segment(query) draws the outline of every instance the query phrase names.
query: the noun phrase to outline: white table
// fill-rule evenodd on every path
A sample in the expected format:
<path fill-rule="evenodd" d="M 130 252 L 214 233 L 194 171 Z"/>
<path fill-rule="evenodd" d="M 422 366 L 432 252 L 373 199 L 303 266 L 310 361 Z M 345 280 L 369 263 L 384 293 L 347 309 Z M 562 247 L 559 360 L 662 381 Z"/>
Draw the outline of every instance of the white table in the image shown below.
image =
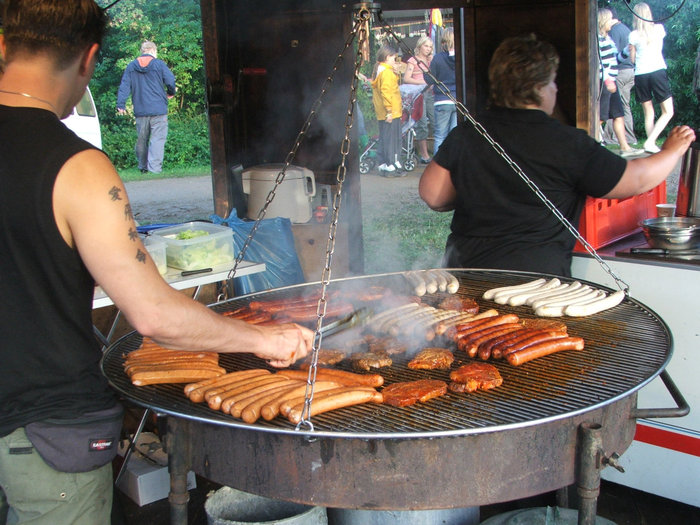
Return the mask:
<path fill-rule="evenodd" d="M 209 271 L 182 276 L 183 271 L 168 267 L 168 271 L 163 277 L 174 289 L 181 290 L 195 288 L 193 299 L 197 299 L 202 286 L 213 283 L 227 280 L 229 273 L 233 267 L 234 262 L 214 267 Z M 265 271 L 266 267 L 264 263 L 241 261 L 237 269 L 234 278 L 255 274 Z M 93 301 L 93 309 L 103 308 L 114 304 L 110 297 L 98 286 L 95 290 Z M 108 333 L 105 337 L 95 326 L 95 334 L 105 348 L 110 344 L 113 333 L 122 312 L 118 311 Z"/>

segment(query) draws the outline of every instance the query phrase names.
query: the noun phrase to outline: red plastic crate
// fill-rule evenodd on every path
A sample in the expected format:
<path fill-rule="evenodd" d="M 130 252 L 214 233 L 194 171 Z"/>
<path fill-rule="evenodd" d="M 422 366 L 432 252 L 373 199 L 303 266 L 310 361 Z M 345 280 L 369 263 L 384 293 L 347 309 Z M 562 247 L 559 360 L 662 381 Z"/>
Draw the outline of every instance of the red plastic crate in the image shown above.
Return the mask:
<path fill-rule="evenodd" d="M 578 231 L 594 249 L 600 248 L 641 230 L 639 222 L 647 218 L 656 217 L 656 204 L 663 203 L 667 201 L 666 186 L 665 181 L 646 193 L 626 199 L 597 199 L 588 197 L 581 215 Z M 587 252 L 578 240 L 573 251 L 579 252 Z"/>

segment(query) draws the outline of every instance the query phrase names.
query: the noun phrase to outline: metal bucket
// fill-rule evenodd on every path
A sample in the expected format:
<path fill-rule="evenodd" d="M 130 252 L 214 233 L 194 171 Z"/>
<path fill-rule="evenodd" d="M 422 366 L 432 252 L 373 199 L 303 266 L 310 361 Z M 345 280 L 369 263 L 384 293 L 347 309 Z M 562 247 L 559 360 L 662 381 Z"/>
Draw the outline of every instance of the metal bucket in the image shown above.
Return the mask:
<path fill-rule="evenodd" d="M 328 508 L 327 511 L 329 525 L 460 525 L 478 525 L 480 513 L 478 506 L 468 508 L 446 509 L 411 511 L 382 511 Z"/>
<path fill-rule="evenodd" d="M 482 525 L 578 525 L 578 511 L 574 509 L 570 509 L 555 507 L 537 507 L 539 508 L 522 509 L 509 512 L 492 517 L 482 522 Z M 595 525 L 615 525 L 615 523 L 602 517 L 595 517 Z"/>
<path fill-rule="evenodd" d="M 676 215 L 690 217 L 700 217 L 700 142 L 697 141 L 692 143 L 682 160 L 680 174 L 677 197 L 676 210 Z"/>
<path fill-rule="evenodd" d="M 204 504 L 208 525 L 248 525 L 252 524 L 301 525 L 327 525 L 326 508 L 305 505 L 257 496 L 225 486 L 209 496 Z"/>

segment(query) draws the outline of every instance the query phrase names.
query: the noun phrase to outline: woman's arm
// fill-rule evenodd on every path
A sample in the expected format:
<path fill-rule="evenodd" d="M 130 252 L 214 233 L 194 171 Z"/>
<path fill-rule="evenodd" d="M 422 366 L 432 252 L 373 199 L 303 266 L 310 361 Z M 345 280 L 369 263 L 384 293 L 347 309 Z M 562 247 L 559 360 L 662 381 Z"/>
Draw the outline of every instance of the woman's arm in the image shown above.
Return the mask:
<path fill-rule="evenodd" d="M 621 178 L 614 188 L 602 198 L 611 199 L 621 199 L 635 196 L 650 190 L 665 180 L 685 153 L 690 145 L 695 139 L 695 132 L 687 126 L 680 126 L 672 129 L 662 147 L 660 152 L 644 158 L 629 160 Z"/>
<path fill-rule="evenodd" d="M 449 170 L 442 167 L 433 160 L 428 165 L 421 176 L 419 183 L 419 194 L 422 200 L 432 209 L 436 211 L 444 212 L 453 210 L 455 206 L 457 194 L 451 179 Z"/>

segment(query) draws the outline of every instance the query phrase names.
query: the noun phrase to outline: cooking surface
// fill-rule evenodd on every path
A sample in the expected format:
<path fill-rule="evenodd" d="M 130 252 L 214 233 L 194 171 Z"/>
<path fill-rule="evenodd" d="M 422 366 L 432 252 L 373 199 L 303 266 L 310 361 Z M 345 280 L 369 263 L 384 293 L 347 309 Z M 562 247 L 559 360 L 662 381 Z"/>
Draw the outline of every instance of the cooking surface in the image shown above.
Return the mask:
<path fill-rule="evenodd" d="M 383 405 L 359 405 L 312 417 L 315 435 L 363 437 L 434 437 L 480 433 L 522 427 L 565 418 L 611 403 L 640 389 L 664 369 L 671 357 L 671 336 L 665 324 L 655 313 L 636 301 L 627 299 L 620 306 L 588 318 L 563 318 L 571 335 L 583 337 L 587 343 L 584 352 L 568 351 L 538 359 L 517 367 L 500 360 L 491 360 L 503 377 L 503 385 L 493 390 L 464 394 L 451 393 L 423 404 L 400 408 Z M 132 386 L 122 369 L 123 356 L 140 345 L 141 337 L 134 332 L 119 340 L 107 350 L 103 359 L 103 371 L 113 386 L 131 401 L 159 412 L 200 421 L 271 432 L 299 433 L 292 424 L 281 418 L 249 425 L 224 413 L 209 409 L 205 404 L 194 404 L 185 397 L 182 385 Z M 483 310 L 494 307 L 501 313 L 513 312 L 522 318 L 535 317 L 530 308 L 503 306 L 480 298 L 488 288 L 524 283 L 540 276 L 535 274 L 489 270 L 449 270 L 461 280 L 459 294 L 475 299 Z M 450 342 L 421 342 L 414 339 L 415 347 L 405 354 L 392 356 L 394 365 L 379 370 L 386 384 L 424 378 L 449 380 L 449 370 L 437 371 L 410 370 L 405 366 L 417 350 L 426 346 L 444 346 L 455 351 L 453 369 L 472 360 Z M 370 286 L 386 286 L 398 294 L 411 292 L 403 273 L 396 273 L 345 279 L 330 282 L 329 290 L 365 289 Z M 248 304 L 253 299 L 271 299 L 297 296 L 320 291 L 320 284 L 312 283 L 244 296 L 212 307 L 220 312 Z M 249 354 L 221 354 L 220 364 L 229 371 L 266 367 L 263 361 Z M 348 332 L 323 339 L 322 348 L 333 348 L 335 338 L 352 336 Z M 334 367 L 350 370 L 349 364 L 342 362 Z"/>

